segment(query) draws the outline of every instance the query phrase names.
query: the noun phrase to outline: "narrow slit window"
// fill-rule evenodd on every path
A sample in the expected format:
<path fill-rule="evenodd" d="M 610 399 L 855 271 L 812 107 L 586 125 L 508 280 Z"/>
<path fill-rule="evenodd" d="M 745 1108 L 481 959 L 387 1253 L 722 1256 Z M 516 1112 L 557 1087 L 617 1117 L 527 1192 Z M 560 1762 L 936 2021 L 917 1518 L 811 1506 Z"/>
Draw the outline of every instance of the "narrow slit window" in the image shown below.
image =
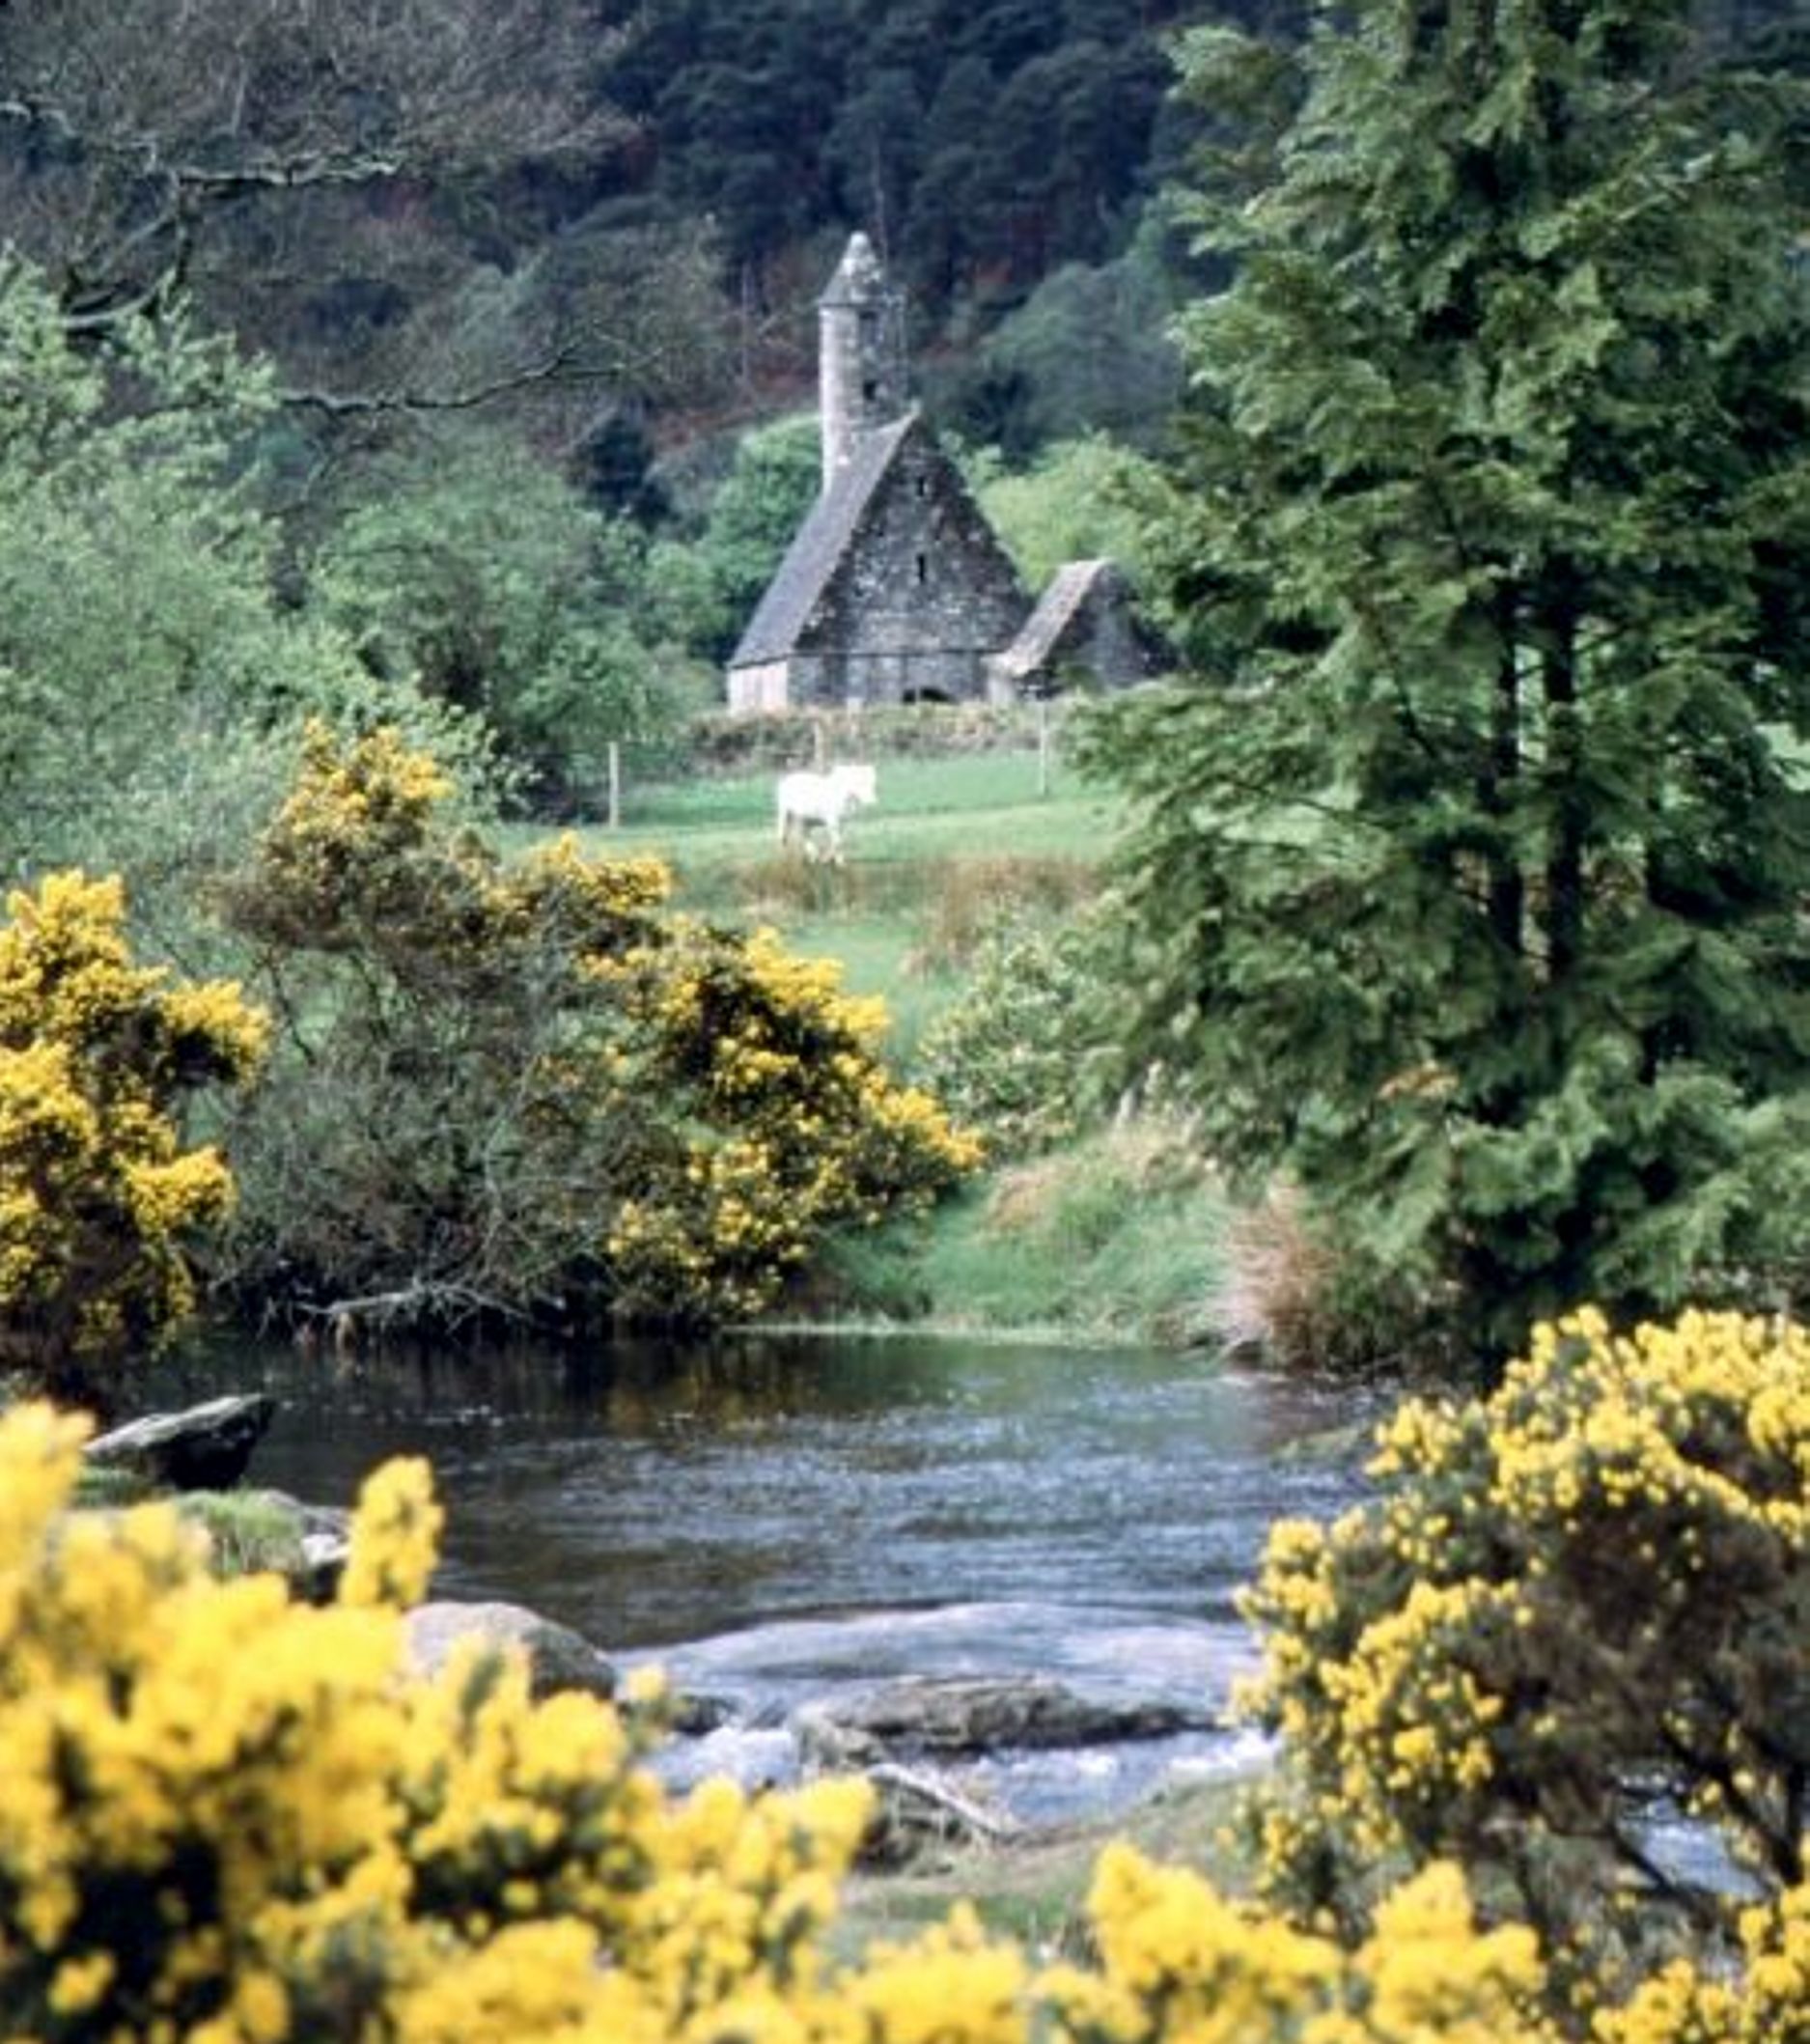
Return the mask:
<path fill-rule="evenodd" d="M 920 551 L 915 555 L 915 571 L 917 583 L 921 586 L 927 584 L 929 577 L 929 561 L 927 553 Z"/>

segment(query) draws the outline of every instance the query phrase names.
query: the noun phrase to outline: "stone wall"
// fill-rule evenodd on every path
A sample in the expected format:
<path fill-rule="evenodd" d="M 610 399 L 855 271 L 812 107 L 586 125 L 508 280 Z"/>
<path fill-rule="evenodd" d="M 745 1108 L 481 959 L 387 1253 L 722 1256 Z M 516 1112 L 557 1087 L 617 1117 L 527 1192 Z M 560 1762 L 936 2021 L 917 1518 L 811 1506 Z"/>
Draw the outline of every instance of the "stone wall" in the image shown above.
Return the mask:
<path fill-rule="evenodd" d="M 783 659 L 730 670 L 728 707 L 732 714 L 755 714 L 779 711 L 788 707 L 789 663 Z"/>
<path fill-rule="evenodd" d="M 838 571 L 790 677 L 794 703 L 899 703 L 924 697 L 967 701 L 986 695 L 985 658 L 1010 642 L 1030 607 L 1016 573 L 951 464 L 927 436 L 908 442 L 878 490 Z"/>
<path fill-rule="evenodd" d="M 681 756 L 669 770 L 670 777 L 731 775 L 817 764 L 819 760 L 948 757 L 999 750 L 1021 751 L 1037 744 L 1039 712 L 1035 705 L 1015 703 L 1004 707 L 969 702 L 956 705 L 928 704 L 849 713 L 839 707 L 826 710 L 791 709 L 743 716 L 732 713 L 699 715 L 688 724 Z M 1047 713 L 1058 729 L 1068 714 L 1068 705 L 1058 702 Z"/>

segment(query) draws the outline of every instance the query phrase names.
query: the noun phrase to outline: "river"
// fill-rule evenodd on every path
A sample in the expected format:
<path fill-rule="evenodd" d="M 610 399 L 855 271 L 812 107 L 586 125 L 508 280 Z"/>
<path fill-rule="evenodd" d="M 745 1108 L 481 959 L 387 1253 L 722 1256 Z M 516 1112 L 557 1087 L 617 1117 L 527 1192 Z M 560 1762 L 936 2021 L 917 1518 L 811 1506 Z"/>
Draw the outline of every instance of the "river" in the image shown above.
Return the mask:
<path fill-rule="evenodd" d="M 1043 1673 L 1105 1700 L 1160 1699 L 1216 1713 L 1252 1652 L 1233 1601 L 1276 1516 L 1335 1511 L 1358 1486 L 1351 1458 L 1290 1454 L 1291 1446 L 1364 1416 L 1363 1395 L 1348 1387 L 1250 1373 L 1173 1355 L 909 1337 L 750 1336 L 703 1344 L 618 1345 L 586 1359 L 526 1351 L 463 1356 L 385 1354 L 341 1361 L 255 1346 L 213 1357 L 186 1384 L 159 1381 L 157 1402 L 223 1387 L 270 1389 L 279 1414 L 255 1457 L 250 1479 L 325 1504 L 349 1501 L 364 1471 L 392 1453 L 428 1456 L 449 1517 L 437 1595 L 519 1601 L 582 1631 L 623 1664 L 658 1660 L 681 1687 L 726 1703 L 732 1722 L 670 1757 L 675 1778 L 719 1766 L 752 1780 L 787 1775 L 785 1719 L 799 1703 L 900 1675 Z M 1019 1813 L 1046 1819 L 1124 1801 L 1172 1770 L 1239 1764 L 1249 1738 L 1219 1730 L 1101 1754 L 1008 1756 L 991 1764 L 990 1791 Z"/>

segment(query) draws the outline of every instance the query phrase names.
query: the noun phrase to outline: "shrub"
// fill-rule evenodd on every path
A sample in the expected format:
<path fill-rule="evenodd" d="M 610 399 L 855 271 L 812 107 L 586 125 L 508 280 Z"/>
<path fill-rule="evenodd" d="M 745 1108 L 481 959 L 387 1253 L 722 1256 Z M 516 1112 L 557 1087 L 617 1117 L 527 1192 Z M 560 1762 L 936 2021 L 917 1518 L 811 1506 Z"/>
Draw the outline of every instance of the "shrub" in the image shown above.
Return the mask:
<path fill-rule="evenodd" d="M 1036 743 L 1036 714 L 1029 705 L 958 704 L 876 705 L 856 711 L 795 709 L 751 716 L 721 713 L 693 716 L 686 729 L 686 764 L 692 774 L 728 776 L 811 765 L 822 757 L 931 758 L 1026 749 Z"/>
<path fill-rule="evenodd" d="M 570 1694 L 533 1704 L 520 1658 L 474 1648 L 426 1682 L 404 1675 L 399 1611 L 429 1581 L 438 1517 L 421 1463 L 391 1464 L 366 1483 L 339 1599 L 321 1610 L 292 1604 L 276 1578 L 210 1579 L 203 1541 L 165 1504 L 63 1520 L 81 1423 L 28 1406 L 0 1421 L 0 1998 L 12 2044 L 1553 2044 L 1531 2003 L 1543 1977 L 1532 1935 L 1517 1927 L 1478 1932 L 1460 1875 L 1433 1868 L 1379 1910 L 1376 1936 L 1355 1954 L 1220 1899 L 1199 1879 L 1113 1847 L 1100 1859 L 1091 1899 L 1098 1965 L 1038 1968 L 961 1911 L 907 1946 L 879 1946 L 838 1972 L 821 1937 L 867 1815 L 867 1792 L 846 1781 L 749 1801 L 724 1780 L 670 1802 L 642 1766 L 646 1738 L 595 1697 Z"/>
<path fill-rule="evenodd" d="M 292 1582 L 300 1580 L 307 1566 L 302 1511 L 291 1498 L 277 1493 L 240 1490 L 183 1492 L 174 1500 L 184 1522 L 200 1526 L 209 1539 L 210 1566 L 223 1577 L 275 1572 Z"/>
<path fill-rule="evenodd" d="M 824 1237 L 839 1229 L 874 1226 L 897 1209 L 915 1210 L 979 1162 L 979 1144 L 952 1127 L 930 1093 L 893 1083 L 877 1060 L 887 1022 L 884 1002 L 842 994 L 838 964 L 792 958 L 767 929 L 744 938 L 677 921 L 667 946 L 649 965 L 630 961 L 630 1009 L 645 1026 L 645 1079 L 662 1102 L 676 1138 L 650 1143 L 642 1180 L 617 1207 L 608 1246 L 623 1304 L 645 1310 L 683 1302 L 713 1317 L 759 1312 Z"/>
<path fill-rule="evenodd" d="M 55 1522 L 74 1472 L 76 1425 L 31 1407 L 0 1427 L 0 1732 L 9 1783 L 0 1811 L 0 1993 L 12 2036 L 58 2044 L 111 2036 L 202 2044 L 273 2044 L 291 2038 L 463 2040 L 585 2037 L 653 2044 L 737 1997 L 749 2005 L 806 1983 L 803 1953 L 861 1824 L 860 1792 L 837 1786 L 750 1808 L 720 1784 L 671 1810 L 639 1766 L 643 1742 L 605 1708 L 572 1695 L 532 1706 L 521 1664 L 469 1657 L 430 1685 L 403 1682 L 399 1609 L 426 1585 L 437 1520 L 422 1464 L 394 1464 L 365 1487 L 344 1589 L 330 1609 L 296 1607 L 270 1576 L 219 1583 L 206 1576 L 205 1542 L 165 1506 Z"/>
<path fill-rule="evenodd" d="M 1372 1326 L 1343 1285 L 1339 1258 L 1296 1190 L 1284 1181 L 1270 1186 L 1262 1198 L 1234 1209 L 1224 1232 L 1222 1268 L 1205 1304 L 1204 1317 L 1214 1340 L 1227 1351 L 1255 1350 L 1281 1365 L 1354 1366 L 1387 1350 L 1387 1330 Z"/>
<path fill-rule="evenodd" d="M 1810 1889 L 1802 1884 L 1764 1904 L 1743 1912 L 1740 1919 L 1740 1972 L 1681 1958 L 1643 1983 L 1623 2006 L 1601 2012 L 1594 2028 L 1598 2044 L 1804 2044 L 1810 2033 Z"/>
<path fill-rule="evenodd" d="M 271 1076 L 240 1124 L 245 1206 L 233 1246 L 233 1278 L 258 1299 L 418 1320 L 502 1311 L 567 1326 L 611 1311 L 699 1320 L 755 1311 L 769 1302 L 825 1235 L 926 1199 L 974 1162 L 976 1151 L 925 1094 L 894 1083 L 877 1061 L 884 1008 L 842 994 L 833 966 L 791 959 L 768 934 L 744 938 L 668 912 L 666 871 L 654 859 L 591 860 L 564 838 L 511 865 L 449 816 L 450 783 L 432 762 L 381 731 L 348 745 L 316 729 L 294 789 L 232 894 L 232 919 L 258 945 L 283 1028 Z"/>
<path fill-rule="evenodd" d="M 964 993 L 924 1032 L 918 1063 L 927 1082 L 959 1117 L 982 1131 L 996 1156 L 1032 1155 L 1072 1138 L 1100 1110 L 1100 1075 L 1107 1043 L 1093 958 L 1092 925 L 1085 917 L 1062 929 L 1023 918 L 998 920 L 977 944 Z"/>
<path fill-rule="evenodd" d="M 1629 1951 L 1668 1931 L 1704 1935 L 1728 1927 L 1728 1881 L 1667 1864 L 1654 1837 L 1655 1815 L 1686 1810 L 1767 1892 L 1801 1890 L 1810 1768 L 1810 1662 L 1802 1632 L 1810 1586 L 1810 1335 L 1763 1321 L 1696 1313 L 1619 1338 L 1585 1312 L 1545 1329 L 1488 1401 L 1406 1404 L 1380 1436 L 1380 1494 L 1330 1526 L 1278 1525 L 1247 1610 L 1266 1631 L 1264 1669 L 1250 1704 L 1282 1738 L 1280 1765 L 1254 1808 L 1268 1890 L 1299 1909 L 1328 1908 L 1360 1924 L 1378 1883 L 1405 1869 L 1454 1857 L 1565 1949 L 1579 1974 L 1606 1979 Z"/>
<path fill-rule="evenodd" d="M 173 984 L 162 969 L 135 965 L 125 935 L 125 900 L 121 883 L 70 872 L 49 876 L 35 891 L 13 893 L 0 933 L 0 1366 L 18 1368 L 58 1391 L 95 1390 L 97 1378 L 131 1356 L 155 1351 L 194 1303 L 183 1239 L 225 1213 L 233 1190 L 226 1162 L 213 1146 L 184 1147 L 178 1115 L 183 1097 L 210 1083 L 246 1079 L 261 1056 L 265 1025 L 231 984 Z"/>

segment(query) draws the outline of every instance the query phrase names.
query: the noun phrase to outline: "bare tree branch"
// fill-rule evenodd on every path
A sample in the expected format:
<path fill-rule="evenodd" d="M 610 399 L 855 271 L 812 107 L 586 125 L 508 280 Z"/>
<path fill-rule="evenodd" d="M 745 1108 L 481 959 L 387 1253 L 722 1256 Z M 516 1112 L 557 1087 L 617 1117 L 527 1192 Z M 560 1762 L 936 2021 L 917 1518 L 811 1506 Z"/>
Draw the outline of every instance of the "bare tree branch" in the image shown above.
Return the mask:
<path fill-rule="evenodd" d="M 453 390 L 399 390 L 369 392 L 337 392 L 314 388 L 290 387 L 277 391 L 277 402 L 285 406 L 315 410 L 335 418 L 471 410 L 546 383 L 620 385 L 639 367 L 651 366 L 652 356 L 636 360 L 617 352 L 606 358 L 588 356 L 575 341 L 538 361 L 508 370 L 481 382 Z"/>

